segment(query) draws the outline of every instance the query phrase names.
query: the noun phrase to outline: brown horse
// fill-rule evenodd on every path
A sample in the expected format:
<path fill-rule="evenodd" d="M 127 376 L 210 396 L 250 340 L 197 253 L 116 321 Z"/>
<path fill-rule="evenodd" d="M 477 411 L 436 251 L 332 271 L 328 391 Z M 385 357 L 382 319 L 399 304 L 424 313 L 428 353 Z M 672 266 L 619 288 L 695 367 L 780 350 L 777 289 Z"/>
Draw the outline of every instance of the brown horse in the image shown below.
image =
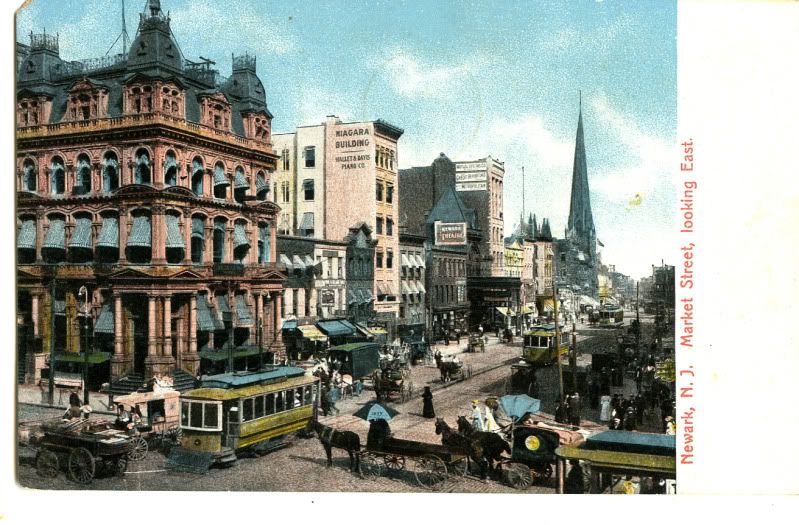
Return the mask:
<path fill-rule="evenodd" d="M 358 434 L 354 432 L 345 430 L 338 430 L 315 421 L 312 424 L 312 428 L 317 434 L 325 450 L 328 468 L 332 466 L 332 448 L 339 448 L 347 451 L 350 458 L 350 471 L 355 472 L 359 471 L 360 449 L 360 439 Z"/>
<path fill-rule="evenodd" d="M 480 446 L 483 452 L 483 456 L 488 463 L 490 472 L 494 470 L 494 461 L 501 465 L 503 451 L 511 454 L 511 448 L 507 441 L 498 434 L 491 432 L 476 431 L 468 421 L 465 416 L 458 416 L 458 431 Z"/>
<path fill-rule="evenodd" d="M 467 463 L 467 470 L 471 469 L 471 459 L 480 467 L 480 478 L 486 479 L 489 465 L 486 459 L 481 445 L 476 441 L 469 438 L 461 433 L 453 431 L 442 418 L 437 418 L 435 424 L 436 434 L 442 435 L 442 444 L 452 452 L 458 453 L 466 455 Z"/>

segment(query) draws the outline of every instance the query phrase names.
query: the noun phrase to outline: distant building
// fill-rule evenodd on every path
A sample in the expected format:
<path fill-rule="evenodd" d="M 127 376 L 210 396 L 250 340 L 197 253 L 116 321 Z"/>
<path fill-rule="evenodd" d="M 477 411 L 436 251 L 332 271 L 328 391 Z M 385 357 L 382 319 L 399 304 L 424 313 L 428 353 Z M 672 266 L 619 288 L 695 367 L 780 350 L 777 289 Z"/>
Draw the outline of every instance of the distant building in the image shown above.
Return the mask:
<path fill-rule="evenodd" d="M 400 315 L 398 321 L 398 332 L 400 336 L 409 336 L 412 330 L 414 335 L 423 335 L 425 330 L 427 321 L 426 308 L 427 291 L 425 286 L 426 270 L 425 236 L 407 233 L 407 228 L 400 222 L 400 284 L 401 294 Z"/>
<path fill-rule="evenodd" d="M 374 287 L 374 263 L 377 241 L 372 238 L 372 228 L 367 224 L 362 222 L 350 228 L 345 240 L 347 244 L 346 252 L 347 300 L 347 317 L 357 323 L 365 324 L 374 319 Z"/>

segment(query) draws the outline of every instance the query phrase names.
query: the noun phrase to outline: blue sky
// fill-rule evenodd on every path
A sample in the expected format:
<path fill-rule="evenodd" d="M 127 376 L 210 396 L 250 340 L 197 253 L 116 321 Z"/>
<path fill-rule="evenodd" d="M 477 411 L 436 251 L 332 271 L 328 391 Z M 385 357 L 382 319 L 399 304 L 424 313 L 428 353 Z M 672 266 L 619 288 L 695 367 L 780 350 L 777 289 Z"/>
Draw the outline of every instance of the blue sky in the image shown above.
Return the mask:
<path fill-rule="evenodd" d="M 207 57 L 216 60 L 222 74 L 230 74 L 231 53 L 256 53 L 259 74 L 264 83 L 276 133 L 320 122 L 330 113 L 349 121 L 381 118 L 405 129 L 399 153 L 401 167 L 427 165 L 442 151 L 455 160 L 468 160 L 490 155 L 505 162 L 505 204 L 506 234 L 515 226 L 522 208 L 521 167 L 526 167 L 526 211 L 550 218 L 554 235 L 561 236 L 567 220 L 579 95 L 582 90 L 584 126 L 593 211 L 599 239 L 605 244 L 602 260 L 637 278 L 645 275 L 672 251 L 675 191 L 675 137 L 677 122 L 676 51 L 676 3 L 667 1 L 453 2 L 354 1 L 332 2 L 161 0 L 162 10 L 169 11 L 178 43 L 187 58 Z M 79 59 L 105 55 L 121 30 L 120 0 L 35 0 L 17 15 L 18 40 L 26 42 L 29 31 L 59 32 L 62 58 Z M 145 0 L 126 1 L 128 31 L 133 38 Z"/>

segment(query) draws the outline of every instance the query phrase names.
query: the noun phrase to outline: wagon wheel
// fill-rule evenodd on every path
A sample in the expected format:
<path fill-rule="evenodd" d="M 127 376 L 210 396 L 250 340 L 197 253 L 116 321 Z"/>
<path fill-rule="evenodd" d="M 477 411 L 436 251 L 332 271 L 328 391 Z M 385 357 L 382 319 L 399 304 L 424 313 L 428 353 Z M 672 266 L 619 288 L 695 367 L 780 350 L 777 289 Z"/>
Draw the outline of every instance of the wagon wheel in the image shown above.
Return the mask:
<path fill-rule="evenodd" d="M 53 452 L 48 450 L 41 450 L 36 457 L 36 468 L 39 475 L 46 478 L 53 478 L 57 477 L 59 468 L 57 455 Z"/>
<path fill-rule="evenodd" d="M 115 475 L 119 477 L 123 477 L 125 473 L 127 468 L 128 462 L 127 458 L 124 456 L 119 456 L 116 461 L 114 467 L 114 471 Z"/>
<path fill-rule="evenodd" d="M 391 454 L 387 454 L 383 456 L 383 461 L 386 467 L 391 471 L 399 471 L 405 469 L 405 457 L 401 455 Z"/>
<path fill-rule="evenodd" d="M 535 476 L 529 467 L 521 463 L 510 463 L 504 471 L 507 483 L 513 488 L 523 490 L 531 486 L 535 480 Z"/>
<path fill-rule="evenodd" d="M 414 474 L 416 479 L 420 486 L 433 490 L 447 479 L 447 469 L 446 465 L 441 459 L 434 455 L 426 455 L 421 457 L 415 458 L 414 465 Z"/>
<path fill-rule="evenodd" d="M 454 475 L 463 476 L 468 476 L 470 473 L 469 462 L 466 456 L 458 460 L 448 464 L 448 471 Z"/>
<path fill-rule="evenodd" d="M 379 461 L 378 457 L 372 454 L 363 454 L 359 460 L 360 472 L 363 478 L 368 480 L 372 480 L 382 475 L 383 468 L 383 464 Z"/>
<path fill-rule="evenodd" d="M 532 469 L 532 473 L 534 476 L 534 482 L 537 483 L 545 482 L 549 480 L 553 474 L 553 470 L 551 464 L 544 464 L 544 465 L 536 467 Z"/>
<path fill-rule="evenodd" d="M 128 459 L 132 461 L 137 461 L 141 460 L 145 458 L 149 449 L 147 441 L 141 436 L 134 436 L 131 441 L 131 447 L 128 453 Z"/>
<path fill-rule="evenodd" d="M 90 484 L 95 474 L 95 462 L 93 456 L 86 448 L 80 447 L 72 450 L 69 456 L 68 463 L 69 475 L 73 481 L 84 484 Z"/>

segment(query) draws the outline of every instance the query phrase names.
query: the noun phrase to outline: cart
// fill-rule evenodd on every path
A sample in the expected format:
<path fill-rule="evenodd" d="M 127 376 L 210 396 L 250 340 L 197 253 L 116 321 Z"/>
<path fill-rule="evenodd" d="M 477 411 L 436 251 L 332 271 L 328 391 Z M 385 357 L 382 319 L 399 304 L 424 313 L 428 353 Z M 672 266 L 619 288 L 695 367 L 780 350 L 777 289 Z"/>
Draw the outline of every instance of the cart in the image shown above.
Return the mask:
<path fill-rule="evenodd" d="M 157 390 L 149 392 L 138 392 L 114 398 L 114 403 L 134 408 L 141 413 L 141 419 L 132 430 L 132 439 L 133 445 L 129 457 L 133 462 L 144 459 L 149 449 L 161 449 L 168 453 L 170 448 L 180 442 L 180 428 L 179 423 L 180 413 L 179 392 L 174 390 Z"/>
<path fill-rule="evenodd" d="M 525 489 L 536 483 L 547 483 L 551 477 L 556 459 L 555 451 L 561 444 L 576 445 L 584 441 L 582 434 L 573 430 L 540 422 L 529 425 L 513 425 L 512 430 L 512 450 L 510 459 L 503 462 L 503 479 L 510 486 L 519 489 Z"/>
<path fill-rule="evenodd" d="M 404 402 L 412 397 L 413 385 L 400 370 L 375 370 L 372 375 L 373 386 L 378 401 L 395 401 Z"/>
<path fill-rule="evenodd" d="M 466 472 L 466 455 L 453 451 L 442 445 L 387 437 L 382 441 L 382 445 L 378 447 L 373 443 L 368 443 L 365 451 L 361 452 L 360 463 L 362 476 L 367 479 L 374 479 L 379 476 L 383 475 L 384 471 L 395 472 L 410 470 L 419 486 L 431 490 L 437 490 L 448 478 L 450 473 L 457 473 L 463 476 Z"/>
<path fill-rule="evenodd" d="M 478 334 L 470 334 L 467 347 L 467 352 L 471 352 L 474 353 L 478 352 L 485 353 L 485 343 L 483 337 Z"/>
<path fill-rule="evenodd" d="M 93 419 L 74 419 L 57 422 L 48 422 L 43 424 L 41 429 L 42 433 L 32 438 L 30 444 L 36 448 L 36 468 L 39 475 L 49 478 L 55 478 L 61 469 L 65 469 L 69 478 L 76 483 L 90 484 L 98 473 L 112 473 L 122 477 L 127 469 L 127 457 L 132 445 L 132 440 L 125 432 L 115 428 L 112 421 Z"/>

